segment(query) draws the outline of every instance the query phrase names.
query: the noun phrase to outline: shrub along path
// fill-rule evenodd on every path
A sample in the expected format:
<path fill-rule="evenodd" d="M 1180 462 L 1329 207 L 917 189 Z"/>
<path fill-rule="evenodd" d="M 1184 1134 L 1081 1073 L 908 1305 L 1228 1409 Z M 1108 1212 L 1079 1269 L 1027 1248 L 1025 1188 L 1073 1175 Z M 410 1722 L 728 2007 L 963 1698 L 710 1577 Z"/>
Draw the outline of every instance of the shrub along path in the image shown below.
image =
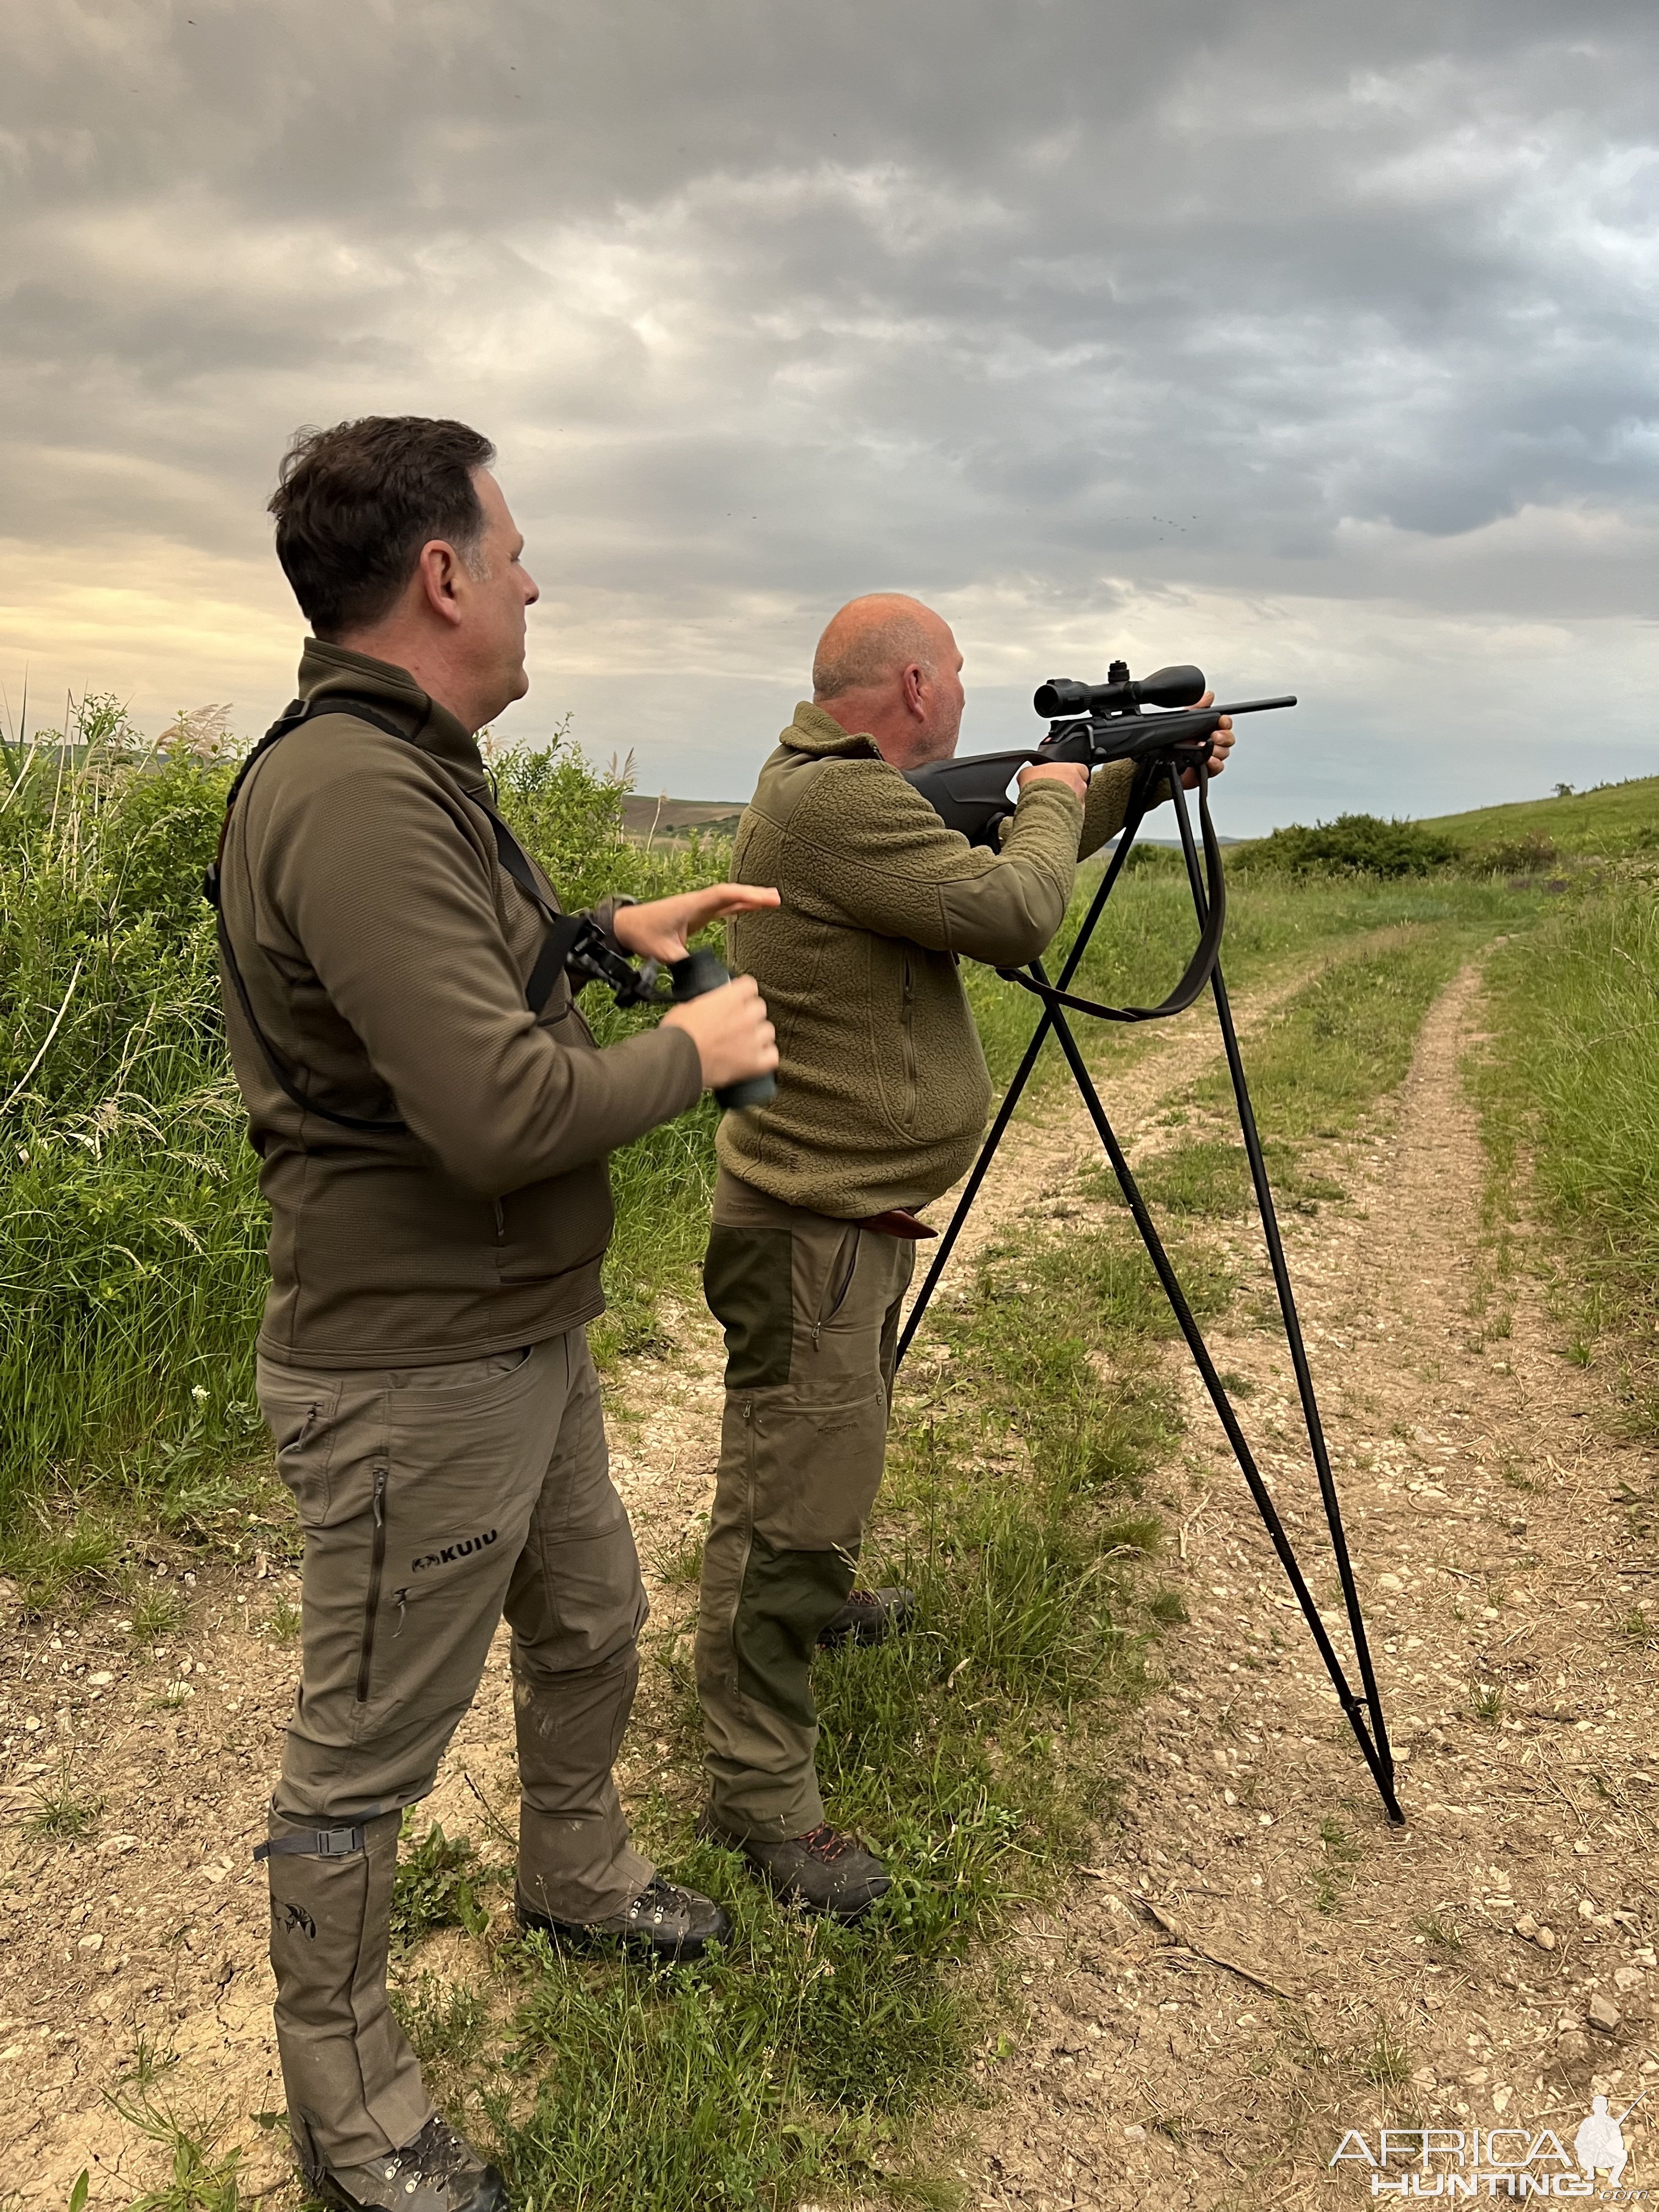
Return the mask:
<path fill-rule="evenodd" d="M 1305 967 L 1249 1005 L 1277 1174 L 1299 1205 L 1290 1230 L 1372 1619 L 1413 1826 L 1386 1832 L 1239 1490 L 1167 1347 L 1073 1115 L 1050 1101 L 1010 1149 L 981 1231 L 981 1278 L 948 1305 L 904 1399 L 885 1542 L 923 1584 L 925 1632 L 912 1651 L 849 1659 L 824 1671 L 840 1802 L 914 1869 L 886 1929 L 823 1942 L 749 1901 L 729 1967 L 667 1980 L 546 1963 L 507 1939 L 501 1817 L 511 1808 L 510 1705 L 502 1646 L 425 1814 L 477 1840 L 465 1853 L 429 1838 L 404 1887 L 404 2010 L 444 2094 L 503 2142 L 520 2190 L 537 2206 L 765 2203 L 957 2188 L 975 2205 L 1349 2202 L 1369 2185 L 1321 2178 L 1340 2127 L 1453 2114 L 1575 2126 L 1598 2068 L 1622 2104 L 1638 2093 L 1645 1920 L 1638 1678 L 1646 1662 L 1616 1486 L 1650 1492 L 1640 1456 L 1601 1437 L 1589 1378 L 1563 1363 L 1524 1283 L 1493 1279 L 1477 1131 L 1455 1083 L 1474 1005 L 1472 974 L 1437 1001 L 1396 1108 L 1364 1117 L 1403 1067 L 1418 1018 L 1458 957 L 1451 935 L 1425 931 L 1355 944 L 1310 987 Z M 263 1885 L 248 1864 L 289 1691 L 291 1578 L 278 1515 L 254 1516 L 234 1565 L 155 1553 L 144 1607 L 32 1623 L 6 1661 L 11 1765 L 0 1866 L 6 1983 L 0 2067 L 0 2190 L 51 2204 L 89 2166 L 93 2201 L 119 2204 L 183 2158 L 185 2205 L 237 2201 L 210 2177 L 239 2148 L 242 2194 L 282 2183 L 276 2142 L 248 2117 L 281 2105 L 269 2053 Z M 718 1410 L 718 1352 L 700 1311 L 663 1310 L 673 1358 L 631 1362 L 618 1387 L 617 1477 L 639 1528 L 659 1620 L 625 1778 L 638 1818 L 679 1868 L 750 1901 L 731 1863 L 689 1844 L 696 1789 L 683 1644 Z M 1193 1261 L 1218 1259 L 1228 1366 L 1270 1445 L 1286 1413 L 1230 1154 L 1212 1117 L 1207 1049 L 1193 1019 L 1113 1079 L 1111 1099 Z M 1170 1946 L 1149 1900 L 1205 1951 L 1236 1958 L 1285 1997 Z M 961 1957 L 967 1936 L 998 1933 L 1006 1987 Z M 1609 2042 L 1580 2022 L 1601 1993 L 1622 2014 Z M 1557 1937 L 1548 1950 L 1508 1931 L 1526 1911 Z M 917 2144 L 906 2118 L 933 2104 L 944 2131 Z M 1146 1587 L 1163 1519 L 1164 1588 Z M 1010 1899 L 1043 1898 L 1010 1932 Z M 125 2071 L 125 2120 L 103 2100 Z"/>

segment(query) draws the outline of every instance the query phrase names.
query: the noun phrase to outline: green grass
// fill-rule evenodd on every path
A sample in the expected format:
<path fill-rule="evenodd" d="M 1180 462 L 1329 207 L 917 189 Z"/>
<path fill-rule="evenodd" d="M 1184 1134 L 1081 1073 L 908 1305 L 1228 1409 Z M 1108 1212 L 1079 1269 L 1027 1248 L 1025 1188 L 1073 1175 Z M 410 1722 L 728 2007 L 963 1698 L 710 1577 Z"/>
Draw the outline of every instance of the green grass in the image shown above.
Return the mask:
<path fill-rule="evenodd" d="M 487 1915 L 478 1902 L 479 1872 L 477 1850 L 466 1837 L 447 1838 L 441 1826 L 434 1822 L 417 1841 L 413 1835 L 414 1816 L 405 1814 L 401 1832 L 399 1861 L 393 1880 L 391 1916 L 392 1944 L 396 1954 L 410 1949 L 437 1928 L 459 1927 L 477 1934 L 486 1923 Z"/>
<path fill-rule="evenodd" d="M 1408 931 L 1334 961 L 1250 1040 L 1245 1063 L 1252 1090 L 1264 1103 L 1260 1121 L 1264 1134 L 1291 1146 L 1340 1135 L 1381 1096 L 1403 1079 L 1424 1013 L 1461 964 L 1490 933 L 1489 924 L 1470 928 L 1457 916 L 1448 916 L 1439 927 Z M 1218 1068 L 1194 1087 L 1192 1096 L 1201 1105 L 1225 1107 L 1232 1097 L 1224 1069 Z"/>
<path fill-rule="evenodd" d="M 1541 927 L 1498 953 L 1489 969 L 1498 1033 L 1474 1075 L 1484 1112 L 1493 1189 L 1506 1218 L 1527 1185 L 1542 1217 L 1565 1244 L 1549 1273 L 1576 1333 L 1569 1352 L 1582 1361 L 1612 1355 L 1632 1418 L 1644 1434 L 1659 1427 L 1659 926 L 1650 883 L 1640 878 L 1563 902 Z M 1528 1264 L 1541 1267 L 1543 1255 L 1529 1245 Z"/>
<path fill-rule="evenodd" d="M 30 1810 L 25 1823 L 29 1831 L 61 1841 L 82 1840 L 94 1832 L 103 1802 L 95 1796 L 82 1796 L 74 1788 L 71 1760 L 66 1753 L 61 1757 L 57 1772 L 50 1780 L 36 1785 L 30 1794 Z"/>
<path fill-rule="evenodd" d="M 226 2111 L 184 2118 L 155 2098 L 146 2085 L 110 2095 L 107 2102 L 126 2124 L 167 2153 L 170 2169 L 167 2181 L 134 2199 L 129 2212 L 243 2212 L 257 2200 L 243 2192 L 240 2177 L 243 2151 L 225 2146 L 232 2119 Z"/>
<path fill-rule="evenodd" d="M 1650 852 L 1659 846 L 1659 776 L 1631 780 L 1585 793 L 1482 808 L 1452 816 L 1426 818 L 1419 826 L 1443 836 L 1464 850 L 1490 844 L 1512 844 L 1536 839 L 1547 841 L 1562 854 L 1607 859 Z"/>
<path fill-rule="evenodd" d="M 1486 882 L 1446 876 L 1385 882 L 1362 877 L 1316 878 L 1302 882 L 1245 872 L 1230 879 L 1223 967 L 1235 994 L 1363 934 L 1397 927 L 1460 924 L 1487 935 L 1527 918 L 1542 902 Z M 1127 870 L 1113 893 L 1073 988 L 1078 994 L 1119 1006 L 1157 1004 L 1177 980 L 1197 938 L 1190 892 L 1171 866 Z M 969 964 L 962 970 L 994 1081 L 1000 1086 L 1012 1075 L 1041 1011 L 1036 998 L 986 969 Z M 1078 1018 L 1087 1050 L 1105 1059 L 1140 1049 L 1151 1030 L 1099 1024 Z M 1055 975 L 1098 881 L 1099 862 L 1081 868 L 1066 923 L 1044 964 Z M 1052 1043 L 1045 1054 L 1050 1075 L 1064 1068 Z"/>

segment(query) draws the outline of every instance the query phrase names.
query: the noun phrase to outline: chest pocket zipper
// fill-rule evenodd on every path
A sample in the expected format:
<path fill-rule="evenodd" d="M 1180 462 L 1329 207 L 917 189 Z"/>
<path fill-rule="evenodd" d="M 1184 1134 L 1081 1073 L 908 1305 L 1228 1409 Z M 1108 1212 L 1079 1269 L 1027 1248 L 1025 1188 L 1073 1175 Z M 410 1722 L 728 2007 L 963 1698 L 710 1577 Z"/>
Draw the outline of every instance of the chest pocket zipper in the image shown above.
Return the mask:
<path fill-rule="evenodd" d="M 386 1551 L 385 1500 L 387 1479 L 387 1469 L 383 1465 L 374 1470 L 373 1501 L 374 1531 L 369 1581 L 365 1606 L 356 1698 L 359 1705 L 368 1702 Z"/>

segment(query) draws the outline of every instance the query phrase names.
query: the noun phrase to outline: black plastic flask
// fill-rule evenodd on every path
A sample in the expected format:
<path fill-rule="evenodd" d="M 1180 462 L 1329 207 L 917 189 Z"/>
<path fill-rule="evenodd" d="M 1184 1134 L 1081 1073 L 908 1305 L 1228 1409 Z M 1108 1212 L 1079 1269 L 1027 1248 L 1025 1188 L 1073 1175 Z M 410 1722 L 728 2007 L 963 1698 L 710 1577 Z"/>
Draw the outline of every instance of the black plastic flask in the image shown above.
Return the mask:
<path fill-rule="evenodd" d="M 682 1003 L 722 987 L 732 980 L 729 971 L 716 954 L 707 949 L 692 950 L 684 958 L 670 965 L 669 972 L 673 1001 Z M 774 1074 L 768 1073 L 716 1090 L 714 1096 L 720 1106 L 727 1110 L 758 1106 L 769 1103 L 775 1095 L 776 1085 Z"/>

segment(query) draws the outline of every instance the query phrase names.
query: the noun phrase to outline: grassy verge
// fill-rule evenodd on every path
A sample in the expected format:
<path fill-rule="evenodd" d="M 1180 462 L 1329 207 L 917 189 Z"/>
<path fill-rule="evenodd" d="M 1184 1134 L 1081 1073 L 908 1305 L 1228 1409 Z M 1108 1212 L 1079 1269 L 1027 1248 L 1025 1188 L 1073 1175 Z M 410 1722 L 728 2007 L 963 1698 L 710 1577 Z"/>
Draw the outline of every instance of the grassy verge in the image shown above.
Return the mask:
<path fill-rule="evenodd" d="M 776 1910 L 730 1856 L 696 1839 L 697 1730 L 684 1683 L 683 1625 L 671 1621 L 647 1675 L 640 1732 L 659 1739 L 640 1826 L 663 1863 L 726 1901 L 737 1925 L 726 1955 L 673 1973 L 556 1956 L 538 1942 L 464 1937 L 447 1976 L 412 1953 L 401 2002 L 444 2094 L 495 2145 L 526 2206 L 777 2208 L 813 2193 L 857 2193 L 893 2204 L 953 2203 L 947 2112 L 988 2087 L 1012 2008 L 996 1968 L 999 1935 L 1024 1903 L 1044 1897 L 1113 1815 L 1116 1731 L 1158 1667 L 1158 1640 L 1185 1616 L 1181 1594 L 1161 1580 L 1163 1470 L 1178 1446 L 1179 1419 L 1165 1346 L 1173 1325 L 1129 1224 L 1115 1208 L 1056 1236 L 1023 1226 L 935 1316 L 902 1382 L 882 1513 L 865 1559 L 872 1579 L 904 1579 L 919 1595 L 916 1632 L 891 1647 L 824 1656 L 816 1672 L 824 1732 L 820 1760 L 833 1816 L 871 1838 L 896 1875 L 894 1893 L 857 1929 L 813 1927 Z M 1370 943 L 1310 981 L 1253 1054 L 1262 1127 L 1284 1159 L 1326 1197 L 1304 1149 L 1352 1129 L 1405 1071 L 1418 1024 L 1475 935 L 1453 922 Z M 1223 1322 L 1237 1285 L 1214 1242 L 1244 1193 L 1207 1128 L 1188 1127 L 1147 1172 L 1200 1314 Z M 1201 1126 L 1215 1101 L 1200 1084 L 1181 1109 Z"/>
<path fill-rule="evenodd" d="M 1474 1069 L 1491 1162 L 1489 1218 L 1495 1273 L 1500 1278 L 1516 1264 L 1512 1237 L 1517 1192 L 1525 1190 L 1565 1243 L 1565 1258 L 1547 1275 L 1571 1324 L 1571 1352 L 1583 1363 L 1606 1358 L 1632 1419 L 1647 1432 L 1659 1424 L 1659 1149 L 1652 1140 L 1659 1098 L 1659 927 L 1650 882 L 1637 878 L 1564 902 L 1537 931 L 1499 951 L 1488 969 L 1496 1035 Z"/>

